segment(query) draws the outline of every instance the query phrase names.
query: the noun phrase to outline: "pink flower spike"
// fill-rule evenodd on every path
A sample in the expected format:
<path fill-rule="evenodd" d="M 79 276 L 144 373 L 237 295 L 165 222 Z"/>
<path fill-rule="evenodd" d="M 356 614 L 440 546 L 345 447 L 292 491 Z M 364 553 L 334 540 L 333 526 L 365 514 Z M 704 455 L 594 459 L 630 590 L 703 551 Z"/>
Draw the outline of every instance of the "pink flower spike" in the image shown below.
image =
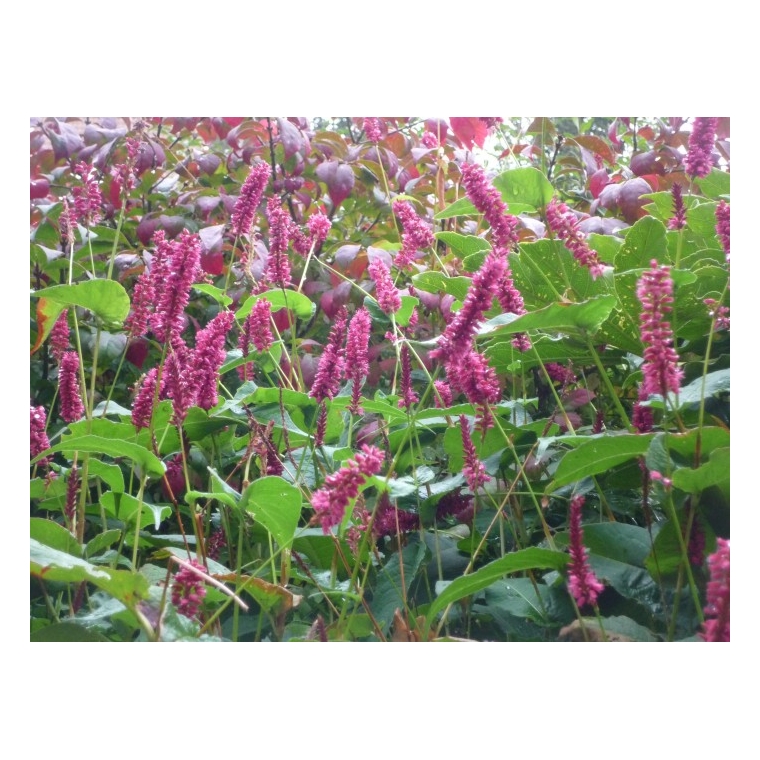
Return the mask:
<path fill-rule="evenodd" d="M 360 487 L 364 484 L 367 478 L 380 472 L 384 459 L 384 453 L 375 447 L 363 445 L 362 450 L 352 459 L 347 460 L 342 468 L 326 478 L 323 487 L 312 494 L 312 505 L 325 533 L 329 533 L 331 528 L 340 524 L 351 501 L 358 496 Z"/>
<path fill-rule="evenodd" d="M 717 538 L 717 550 L 707 560 L 710 575 L 710 579 L 707 585 L 706 604 L 704 609 L 705 619 L 702 636 L 706 642 L 730 642 L 730 543 L 729 539 Z"/>
<path fill-rule="evenodd" d="M 383 132 L 381 120 L 376 117 L 364 117 L 363 122 L 363 128 L 368 139 L 374 142 L 379 142 L 382 138 L 382 134 Z"/>
<path fill-rule="evenodd" d="M 431 247 L 434 243 L 435 239 L 431 229 L 415 212 L 410 202 L 395 200 L 392 206 L 394 214 L 398 217 L 401 222 L 403 230 L 402 239 L 402 248 L 395 257 L 395 266 L 399 269 L 403 269 L 413 262 L 418 250 Z"/>
<path fill-rule="evenodd" d="M 398 408 L 409 408 L 419 401 L 419 397 L 412 387 L 411 372 L 411 361 L 409 347 L 407 343 L 403 343 L 401 347 L 401 358 L 402 370 L 401 383 L 402 397 L 398 402 Z"/>
<path fill-rule="evenodd" d="M 30 405 L 30 459 L 33 459 L 41 453 L 50 447 L 50 442 L 46 432 L 46 415 L 44 407 L 40 406 L 36 407 Z M 38 464 L 46 467 L 49 463 L 49 458 L 43 458 Z"/>
<path fill-rule="evenodd" d="M 69 348 L 69 338 L 68 307 L 59 316 L 49 335 L 49 341 L 50 351 L 54 359 L 60 364 L 63 356 Z"/>
<path fill-rule="evenodd" d="M 693 178 L 705 178 L 710 172 L 713 165 L 712 153 L 715 141 L 715 135 L 718 119 L 714 117 L 695 117 L 689 141 L 688 151 L 685 162 L 686 173 Z"/>
<path fill-rule="evenodd" d="M 369 371 L 369 365 L 368 350 L 371 326 L 371 317 L 366 308 L 362 307 L 356 311 L 349 324 L 346 345 L 346 359 L 345 368 L 346 378 L 352 381 L 352 399 L 348 409 L 350 413 L 358 415 L 364 413 L 360 403 L 362 384 Z"/>
<path fill-rule="evenodd" d="M 582 608 L 587 605 L 595 605 L 598 597 L 604 588 L 603 584 L 598 580 L 589 565 L 587 556 L 588 551 L 583 544 L 583 533 L 581 523 L 581 511 L 586 498 L 579 494 L 571 500 L 569 508 L 569 543 L 571 560 L 568 566 L 568 586 L 579 607 Z"/>
<path fill-rule="evenodd" d="M 347 314 L 345 307 L 341 307 L 336 317 L 328 339 L 328 343 L 320 359 L 316 375 L 309 394 L 319 402 L 334 398 L 340 388 L 340 382 L 345 370 L 345 357 L 342 345 L 346 336 Z"/>
<path fill-rule="evenodd" d="M 578 221 L 566 205 L 553 198 L 546 208 L 546 218 L 549 227 L 557 237 L 565 243 L 566 247 L 570 250 L 577 261 L 588 269 L 594 280 L 603 273 L 603 267 L 596 252 L 589 247 L 584 234 L 578 227 Z"/>
<path fill-rule="evenodd" d="M 395 313 L 401 306 L 401 297 L 391 278 L 389 269 L 383 261 L 379 258 L 375 258 L 369 265 L 369 271 L 370 277 L 376 282 L 376 299 L 381 309 L 387 314 Z"/>
<path fill-rule="evenodd" d="M 726 261 L 730 262 L 730 204 L 726 203 L 725 200 L 721 200 L 716 209 L 716 230 L 726 257 Z"/>
<path fill-rule="evenodd" d="M 270 168 L 267 164 L 262 162 L 253 166 L 241 189 L 241 193 L 236 202 L 231 217 L 233 233 L 237 236 L 249 235 L 253 225 L 254 217 L 270 175 Z"/>
<path fill-rule="evenodd" d="M 234 321 L 234 312 L 227 311 L 218 313 L 210 323 L 196 335 L 196 347 L 192 356 L 192 362 L 193 380 L 196 386 L 197 403 L 203 410 L 209 410 L 218 403 L 217 385 L 219 380 L 219 370 L 226 357 L 225 346 L 226 337 Z"/>
<path fill-rule="evenodd" d="M 139 386 L 136 393 L 132 411 L 132 422 L 138 431 L 143 428 L 149 428 L 151 423 L 156 392 L 158 368 L 154 367 L 139 381 Z"/>
<path fill-rule="evenodd" d="M 507 213 L 507 208 L 498 190 L 486 180 L 484 170 L 477 164 L 463 164 L 462 169 L 462 180 L 467 196 L 479 212 L 483 214 L 491 229 L 493 247 L 508 250 L 519 241 L 515 231 L 518 224 L 517 218 Z"/>
<path fill-rule="evenodd" d="M 60 414 L 66 423 L 73 423 L 84 415 L 84 405 L 81 397 L 79 371 L 79 355 L 74 351 L 67 351 L 62 358 L 59 371 Z"/>
<path fill-rule="evenodd" d="M 686 225 L 686 210 L 683 200 L 681 184 L 674 183 L 671 190 L 673 201 L 673 216 L 668 222 L 667 228 L 670 230 L 678 230 L 683 229 Z"/>
<path fill-rule="evenodd" d="M 183 616 L 190 618 L 196 617 L 206 593 L 205 585 L 201 575 L 184 564 L 174 577 L 171 594 L 172 603 Z M 202 573 L 207 572 L 206 568 L 195 560 L 191 559 L 188 564 Z"/>
<path fill-rule="evenodd" d="M 640 320 L 641 340 L 645 347 L 644 353 L 642 393 L 646 396 L 659 393 L 665 399 L 669 390 L 677 395 L 680 390 L 680 382 L 684 373 L 678 366 L 678 355 L 673 347 L 673 335 L 670 323 L 664 318 L 671 310 L 673 286 L 669 267 L 665 266 L 660 267 L 655 259 L 650 262 L 651 268 L 643 273 L 638 283 L 637 294 L 642 306 Z"/>
<path fill-rule="evenodd" d="M 464 463 L 462 471 L 470 489 L 474 493 L 487 482 L 491 480 L 490 476 L 486 472 L 483 463 L 479 460 L 471 435 L 468 421 L 466 415 L 460 415 L 459 419 L 462 439 L 464 458 Z"/>

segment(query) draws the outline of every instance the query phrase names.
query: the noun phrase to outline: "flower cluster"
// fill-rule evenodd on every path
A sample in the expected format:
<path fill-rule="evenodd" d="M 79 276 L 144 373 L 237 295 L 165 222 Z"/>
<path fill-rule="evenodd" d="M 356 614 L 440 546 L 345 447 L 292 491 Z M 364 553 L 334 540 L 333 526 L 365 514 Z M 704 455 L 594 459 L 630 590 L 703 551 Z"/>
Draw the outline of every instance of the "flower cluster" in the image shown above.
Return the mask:
<path fill-rule="evenodd" d="M 254 217 L 270 175 L 270 169 L 268 165 L 262 162 L 253 166 L 241 189 L 241 193 L 235 204 L 231 217 L 233 233 L 237 236 L 249 235 L 253 224 Z"/>
<path fill-rule="evenodd" d="M 269 222 L 269 257 L 267 263 L 266 277 L 267 281 L 281 288 L 287 288 L 291 283 L 291 271 L 287 251 L 292 233 L 292 222 L 286 211 L 282 208 L 277 198 L 271 198 L 267 204 L 266 214 Z"/>
<path fill-rule="evenodd" d="M 460 415 L 459 419 L 462 441 L 464 457 L 464 463 L 462 471 L 470 489 L 474 493 L 482 486 L 492 478 L 486 473 L 484 465 L 478 458 L 477 452 L 471 437 L 468 421 L 466 415 Z"/>
<path fill-rule="evenodd" d="M 673 286 L 669 266 L 659 266 L 657 261 L 653 259 L 650 264 L 651 268 L 643 273 L 638 283 L 637 294 L 642 306 L 640 321 L 641 339 L 645 346 L 644 355 L 642 393 L 646 396 L 658 393 L 665 398 L 669 390 L 678 395 L 683 372 L 678 366 L 678 356 L 673 346 L 673 335 L 670 323 L 664 318 L 671 310 Z"/>
<path fill-rule="evenodd" d="M 65 309 L 59 316 L 49 335 L 50 352 L 54 359 L 60 364 L 64 355 L 69 348 L 69 338 L 68 309 Z"/>
<path fill-rule="evenodd" d="M 402 270 L 414 261 L 417 251 L 432 246 L 435 240 L 429 225 L 422 220 L 415 212 L 411 204 L 406 201 L 395 200 L 392 207 L 394 213 L 401 222 L 403 230 L 402 237 L 402 249 L 396 254 L 395 265 Z"/>
<path fill-rule="evenodd" d="M 353 414 L 361 414 L 363 410 L 360 404 L 362 382 L 369 372 L 368 348 L 371 328 L 371 317 L 366 308 L 362 307 L 356 311 L 349 324 L 346 342 L 346 358 L 345 371 L 347 378 L 352 382 L 352 399 L 347 411 Z"/>
<path fill-rule="evenodd" d="M 358 496 L 360 488 L 368 478 L 380 472 L 384 459 L 384 453 L 375 447 L 363 445 L 362 451 L 356 454 L 354 458 L 346 461 L 341 469 L 325 478 L 324 486 L 312 494 L 312 505 L 325 533 L 329 533 L 331 528 L 340 523 L 350 502 Z"/>
<path fill-rule="evenodd" d="M 726 257 L 727 262 L 730 262 L 730 205 L 723 200 L 721 200 L 717 207 L 715 212 L 716 218 L 716 230 Z"/>
<path fill-rule="evenodd" d="M 401 298 L 398 290 L 395 286 L 391 277 L 389 269 L 382 259 L 378 257 L 373 259 L 369 266 L 369 272 L 370 276 L 376 284 L 376 299 L 381 309 L 387 314 L 395 313 L 401 306 Z"/>
<path fill-rule="evenodd" d="M 244 323 L 239 336 L 238 346 L 242 351 L 242 356 L 247 357 L 250 353 L 252 344 L 258 352 L 268 351 L 273 342 L 273 336 L 270 325 L 271 315 L 271 304 L 267 299 L 261 298 L 256 301 Z M 253 379 L 253 362 L 247 362 L 238 367 L 238 374 L 243 381 Z"/>
<path fill-rule="evenodd" d="M 603 273 L 603 267 L 596 252 L 589 247 L 584 234 L 579 228 L 578 221 L 566 205 L 553 198 L 546 208 L 546 218 L 549 227 L 556 236 L 565 243 L 566 247 L 571 251 L 574 257 L 580 264 L 588 269 L 594 280 Z"/>
<path fill-rule="evenodd" d="M 569 547 L 571 560 L 568 566 L 568 584 L 569 590 L 580 608 L 586 605 L 595 605 L 598 597 L 604 588 L 603 584 L 598 580 L 588 564 L 588 551 L 583 544 L 583 531 L 581 525 L 581 511 L 586 498 L 581 495 L 577 495 L 571 499 L 569 509 Z"/>
<path fill-rule="evenodd" d="M 671 230 L 678 230 L 683 229 L 686 225 L 686 211 L 683 199 L 681 185 L 678 183 L 674 183 L 671 190 L 673 201 L 673 216 L 668 222 L 667 228 Z"/>
<path fill-rule="evenodd" d="M 329 336 L 327 345 L 320 359 L 316 375 L 309 394 L 313 398 L 320 402 L 333 398 L 340 388 L 340 383 L 345 367 L 345 355 L 342 346 L 346 336 L 347 314 L 345 307 L 341 307 L 335 319 Z"/>
<path fill-rule="evenodd" d="M 195 348 L 192 359 L 194 382 L 197 396 L 195 401 L 203 410 L 209 410 L 218 403 L 217 387 L 219 378 L 219 370 L 226 357 L 225 346 L 225 339 L 234 322 L 234 314 L 229 311 L 218 313 L 197 335 Z"/>
<path fill-rule="evenodd" d="M 97 180 L 95 176 L 93 167 L 83 162 L 74 165 L 74 171 L 82 177 L 83 186 L 73 188 L 72 193 L 74 197 L 74 205 L 77 218 L 86 226 L 97 224 L 102 218 L 101 208 L 103 204 L 103 197 Z"/>
<path fill-rule="evenodd" d="M 372 526 L 372 532 L 376 539 L 386 536 L 395 536 L 401 533 L 406 533 L 416 530 L 419 525 L 419 518 L 415 513 L 400 509 L 391 502 L 387 492 L 383 492 L 378 501 Z"/>
<path fill-rule="evenodd" d="M 81 418 L 84 413 L 84 406 L 81 395 L 79 373 L 80 364 L 77 352 L 68 350 L 62 357 L 59 370 L 60 415 L 69 424 Z"/>
<path fill-rule="evenodd" d="M 493 247 L 508 250 L 519 241 L 515 230 L 518 224 L 517 218 L 507 213 L 507 207 L 497 189 L 487 182 L 483 168 L 476 164 L 463 164 L 462 169 L 462 180 L 468 198 L 485 217 L 491 229 Z"/>
<path fill-rule="evenodd" d="M 382 134 L 383 132 L 381 120 L 376 117 L 364 117 L 363 122 L 363 128 L 368 139 L 374 142 L 379 142 L 382 138 Z"/>
<path fill-rule="evenodd" d="M 710 173 L 713 164 L 712 153 L 715 141 L 715 135 L 718 119 L 713 117 L 696 117 L 693 126 L 689 141 L 688 152 L 685 161 L 685 169 L 687 174 L 693 178 L 704 178 Z"/>
<path fill-rule="evenodd" d="M 177 341 L 184 327 L 185 311 L 190 298 L 190 291 L 200 272 L 201 241 L 198 236 L 183 230 L 175 241 L 168 243 L 163 232 L 159 230 L 155 234 L 153 239 L 158 249 L 156 259 L 150 275 L 152 279 L 154 291 L 155 311 L 150 317 L 150 325 L 157 340 L 161 343 Z"/>
<path fill-rule="evenodd" d="M 704 612 L 706 618 L 702 635 L 706 642 L 730 642 L 730 540 L 718 538 L 716 552 L 709 556 L 707 560 L 710 574 L 710 579 L 707 585 L 707 601 Z"/>
<path fill-rule="evenodd" d="M 131 419 L 134 426 L 139 430 L 143 428 L 149 428 L 151 423 L 156 392 L 156 388 L 158 375 L 158 367 L 153 367 L 148 373 L 143 376 L 139 383 L 133 404 Z"/>
<path fill-rule="evenodd" d="M 40 406 L 35 407 L 30 405 L 30 459 L 34 458 L 44 451 L 50 448 L 50 442 L 46 432 L 46 415 L 44 407 Z M 49 458 L 44 458 L 37 464 L 44 466 L 49 465 Z"/>
<path fill-rule="evenodd" d="M 183 564 L 179 571 L 175 575 L 171 593 L 171 599 L 178 612 L 184 616 L 190 618 L 196 617 L 206 592 L 201 573 L 207 572 L 205 567 L 195 560 L 191 559 L 187 564 Z"/>
<path fill-rule="evenodd" d="M 409 347 L 407 343 L 403 343 L 400 350 L 402 370 L 401 375 L 401 390 L 402 396 L 398 403 L 398 408 L 405 408 L 409 409 L 411 406 L 419 401 L 419 397 L 412 387 L 411 372 L 411 360 Z"/>

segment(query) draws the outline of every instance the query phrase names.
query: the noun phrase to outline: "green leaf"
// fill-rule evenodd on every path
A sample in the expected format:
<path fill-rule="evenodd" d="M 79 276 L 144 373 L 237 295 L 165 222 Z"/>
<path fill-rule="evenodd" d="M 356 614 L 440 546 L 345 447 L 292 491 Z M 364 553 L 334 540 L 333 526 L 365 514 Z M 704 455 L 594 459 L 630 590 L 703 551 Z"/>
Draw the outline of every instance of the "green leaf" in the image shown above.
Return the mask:
<path fill-rule="evenodd" d="M 419 299 L 415 297 L 407 295 L 401 295 L 401 306 L 395 314 L 396 321 L 400 326 L 404 327 L 408 326 L 414 309 L 419 303 Z"/>
<path fill-rule="evenodd" d="M 726 196 L 730 195 L 730 175 L 728 172 L 713 168 L 708 176 L 695 181 L 703 195 L 709 198 L 719 200 L 722 196 Z"/>
<path fill-rule="evenodd" d="M 503 200 L 507 203 L 509 213 L 513 214 L 517 213 L 513 204 L 523 204 L 534 209 L 545 207 L 551 201 L 554 194 L 554 188 L 542 172 L 533 167 L 523 167 L 506 171 L 494 178 L 493 184 L 500 192 Z"/>
<path fill-rule="evenodd" d="M 92 631 L 81 625 L 68 622 L 62 622 L 46 626 L 30 635 L 30 642 L 106 642 L 110 640 L 105 637 L 96 631 Z"/>
<path fill-rule="evenodd" d="M 58 444 L 52 447 L 49 451 L 58 451 L 71 452 L 75 451 L 105 454 L 114 458 L 127 458 L 139 465 L 146 473 L 159 476 L 165 472 L 165 464 L 150 451 L 140 445 L 126 441 L 109 439 L 94 435 L 68 435 Z"/>
<path fill-rule="evenodd" d="M 372 601 L 372 613 L 384 634 L 388 631 L 396 609 L 403 611 L 406 607 L 405 601 L 411 584 L 418 573 L 427 555 L 427 549 L 425 543 L 419 542 L 407 545 L 402 552 L 390 555 L 385 565 L 378 574 Z"/>
<path fill-rule="evenodd" d="M 531 547 L 507 555 L 486 565 L 469 575 L 462 576 L 451 582 L 433 602 L 428 610 L 427 620 L 430 624 L 437 614 L 450 604 L 486 588 L 506 574 L 525 570 L 540 569 L 562 570 L 569 561 L 569 556 L 564 553 L 535 547 Z"/>
<path fill-rule="evenodd" d="M 453 203 L 443 210 L 434 215 L 434 220 L 439 220 L 463 216 L 468 216 L 477 214 L 478 212 L 474 205 L 466 198 L 461 198 Z"/>
<path fill-rule="evenodd" d="M 560 461 L 553 480 L 546 488 L 546 494 L 550 493 L 563 486 L 580 481 L 584 478 L 605 472 L 618 465 L 640 456 L 645 455 L 654 436 L 653 434 L 644 434 L 640 435 L 619 435 L 596 438 L 565 454 Z"/>
<path fill-rule="evenodd" d="M 128 609 L 134 609 L 137 603 L 148 596 L 148 583 L 146 578 L 138 573 L 95 566 L 86 561 L 42 544 L 34 538 L 30 538 L 30 573 L 43 581 L 78 583 L 85 581 L 92 583 L 123 603 Z"/>
<path fill-rule="evenodd" d="M 472 235 L 464 235 L 453 232 L 436 232 L 435 237 L 445 243 L 461 258 L 468 256 L 475 253 L 492 250 L 489 242 L 480 237 Z"/>
<path fill-rule="evenodd" d="M 47 519 L 32 517 L 30 520 L 30 536 L 46 546 L 50 547 L 62 552 L 78 557 L 82 557 L 82 550 L 75 538 L 67 529 L 57 523 Z"/>
<path fill-rule="evenodd" d="M 725 448 L 713 450 L 707 463 L 695 469 L 681 468 L 674 471 L 672 477 L 673 486 L 688 493 L 699 493 L 714 485 L 724 486 L 730 481 L 730 448 Z"/>
<path fill-rule="evenodd" d="M 453 295 L 462 302 L 465 298 L 472 281 L 471 278 L 462 276 L 452 277 L 448 277 L 440 272 L 423 272 L 412 277 L 415 288 L 431 293 L 437 293 L 442 292 Z"/>
<path fill-rule="evenodd" d="M 274 289 L 248 298 L 236 313 L 236 319 L 240 321 L 246 318 L 250 313 L 254 304 L 262 298 L 268 300 L 271 304 L 273 313 L 283 308 L 287 308 L 294 312 L 297 317 L 307 320 L 311 318 L 315 312 L 316 306 L 310 299 L 301 293 L 289 290 L 285 291 Z"/>
<path fill-rule="evenodd" d="M 605 295 L 584 302 L 567 304 L 558 302 L 537 311 L 523 315 L 508 324 L 496 329 L 492 334 L 511 334 L 527 332 L 536 329 L 558 331 L 577 330 L 585 333 L 594 334 L 603 322 L 608 318 L 616 304 L 616 298 L 612 295 Z"/>
<path fill-rule="evenodd" d="M 140 530 L 151 525 L 158 530 L 162 521 L 171 515 L 172 509 L 169 505 L 157 505 L 143 501 L 141 505 L 138 499 L 126 493 L 118 494 L 107 492 L 100 497 L 100 502 L 104 510 L 116 519 L 120 520 L 128 525 L 136 523 L 138 513 L 140 517 Z"/>
<path fill-rule="evenodd" d="M 97 459 L 90 458 L 88 467 L 90 476 L 98 476 L 102 481 L 108 485 L 111 491 L 123 493 L 125 490 L 124 478 L 121 469 L 118 465 L 107 464 Z"/>
<path fill-rule="evenodd" d="M 718 204 L 714 201 L 693 206 L 692 208 L 688 209 L 686 214 L 688 227 L 694 232 L 705 237 L 712 238 L 716 236 L 716 221 L 715 212 Z"/>
<path fill-rule="evenodd" d="M 195 284 L 192 286 L 195 291 L 208 295 L 218 303 L 224 307 L 228 306 L 234 301 L 222 289 L 206 283 L 202 283 L 200 284 Z"/>
<path fill-rule="evenodd" d="M 61 304 L 61 309 L 69 306 L 78 306 L 94 312 L 106 323 L 117 325 L 121 325 L 129 313 L 130 305 L 129 297 L 123 286 L 114 280 L 89 280 L 71 285 L 59 285 L 34 292 L 32 296 Z"/>
<path fill-rule="evenodd" d="M 284 549 L 291 546 L 300 517 L 302 501 L 300 491 L 280 477 L 268 476 L 256 480 L 245 489 L 240 500 L 240 506 L 251 513 L 255 521 L 261 524 L 269 532 L 280 547 Z"/>
<path fill-rule="evenodd" d="M 475 608 L 498 619 L 509 616 L 526 619 L 540 626 L 561 626 L 574 618 L 574 611 L 566 590 L 558 587 L 548 587 L 541 583 L 536 584 L 529 578 L 511 578 L 506 580 L 498 580 L 485 590 L 485 602 L 481 605 L 476 603 Z"/>
<path fill-rule="evenodd" d="M 625 240 L 615 259 L 615 266 L 620 271 L 638 268 L 649 268 L 652 259 L 656 259 L 660 263 L 666 263 L 667 257 L 666 229 L 662 222 L 650 216 L 645 216 L 637 221 L 633 226 L 624 232 Z"/>
<path fill-rule="evenodd" d="M 725 394 L 730 392 L 730 369 L 722 369 L 714 372 L 708 373 L 704 379 L 704 397 L 707 398 L 718 395 Z M 703 378 L 699 377 L 686 386 L 682 388 L 678 396 L 678 407 L 691 406 L 697 407 L 701 402 L 703 391 Z"/>
<path fill-rule="evenodd" d="M 87 544 L 85 548 L 85 553 L 87 558 L 95 556 L 107 549 L 119 540 L 122 532 L 118 529 L 111 529 L 97 535 L 91 540 Z"/>

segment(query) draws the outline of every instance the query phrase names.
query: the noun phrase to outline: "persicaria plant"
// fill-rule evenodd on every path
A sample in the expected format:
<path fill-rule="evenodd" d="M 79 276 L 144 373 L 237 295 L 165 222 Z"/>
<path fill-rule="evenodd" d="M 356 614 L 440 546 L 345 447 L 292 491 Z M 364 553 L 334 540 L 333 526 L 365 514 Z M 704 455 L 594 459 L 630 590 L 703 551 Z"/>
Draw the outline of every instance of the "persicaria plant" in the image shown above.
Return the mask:
<path fill-rule="evenodd" d="M 730 139 L 728 118 L 400 118 L 35 118 L 31 125 L 31 363 L 30 368 L 31 640 L 294 641 L 584 640 L 717 642 L 730 640 L 729 392 L 730 388 Z"/>

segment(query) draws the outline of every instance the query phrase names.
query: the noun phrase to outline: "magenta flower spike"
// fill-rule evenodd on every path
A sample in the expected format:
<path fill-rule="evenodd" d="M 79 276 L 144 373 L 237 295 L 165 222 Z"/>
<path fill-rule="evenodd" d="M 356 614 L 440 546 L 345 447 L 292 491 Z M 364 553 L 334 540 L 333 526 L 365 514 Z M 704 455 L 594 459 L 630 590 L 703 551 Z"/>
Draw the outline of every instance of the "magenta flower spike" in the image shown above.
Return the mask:
<path fill-rule="evenodd" d="M 605 587 L 596 577 L 588 563 L 588 551 L 583 544 L 583 533 L 581 523 L 581 510 L 586 498 L 579 494 L 571 499 L 569 509 L 569 543 L 571 560 L 568 566 L 568 587 L 579 608 L 589 605 L 595 605 L 598 597 Z"/>
<path fill-rule="evenodd" d="M 479 459 L 472 439 L 468 421 L 466 415 L 460 415 L 459 419 L 462 439 L 464 458 L 464 463 L 462 471 L 470 489 L 474 493 L 487 482 L 491 480 L 490 476 L 486 472 L 484 465 Z"/>
<path fill-rule="evenodd" d="M 546 208 L 546 218 L 549 227 L 558 238 L 563 241 L 574 257 L 580 264 L 588 269 L 594 280 L 603 273 L 603 268 L 596 252 L 589 247 L 584 234 L 579 228 L 577 220 L 567 206 L 553 198 Z"/>
<path fill-rule="evenodd" d="M 76 217 L 86 226 L 97 224 L 102 218 L 103 197 L 97 180 L 94 174 L 94 168 L 83 161 L 74 166 L 74 171 L 82 177 L 83 186 L 72 188 Z"/>
<path fill-rule="evenodd" d="M 363 410 L 360 403 L 362 384 L 369 372 L 369 365 L 368 350 L 371 326 L 371 317 L 366 308 L 362 307 L 356 311 L 349 324 L 346 342 L 346 355 L 345 370 L 346 378 L 352 381 L 352 399 L 347 411 L 353 414 L 362 414 Z"/>
<path fill-rule="evenodd" d="M 262 162 L 253 166 L 241 189 L 241 192 L 234 206 L 231 218 L 233 233 L 237 236 L 250 235 L 255 215 L 270 175 L 270 168 L 267 164 Z"/>
<path fill-rule="evenodd" d="M 368 139 L 374 142 L 379 142 L 382 138 L 382 125 L 380 119 L 376 117 L 364 117 L 363 122 L 363 128 Z"/>
<path fill-rule="evenodd" d="M 172 604 L 176 607 L 178 612 L 187 618 L 193 618 L 197 615 L 206 592 L 203 578 L 191 569 L 183 565 L 175 575 L 172 586 L 171 595 Z M 188 563 L 201 572 L 207 572 L 206 568 L 195 560 L 191 559 Z"/>
<path fill-rule="evenodd" d="M 68 307 L 59 316 L 55 324 L 50 333 L 49 338 L 50 351 L 54 359 L 60 364 L 64 355 L 69 348 L 69 338 Z"/>
<path fill-rule="evenodd" d="M 293 234 L 293 223 L 287 213 L 281 206 L 278 198 L 272 198 L 268 201 L 266 212 L 269 223 L 269 256 L 267 261 L 266 278 L 270 283 L 282 288 L 288 287 L 291 283 L 291 270 L 287 252 L 290 240 Z"/>
<path fill-rule="evenodd" d="M 402 369 L 401 380 L 401 387 L 402 397 L 398 402 L 398 408 L 409 408 L 419 401 L 419 397 L 412 387 L 411 372 L 411 360 L 409 346 L 405 342 L 400 349 Z"/>
<path fill-rule="evenodd" d="M 376 258 L 369 264 L 369 271 L 370 277 L 376 282 L 376 298 L 381 309 L 387 314 L 395 313 L 401 306 L 401 298 L 398 290 L 394 284 L 387 266 L 380 258 Z"/>
<path fill-rule="evenodd" d="M 710 576 L 706 593 L 706 605 L 704 609 L 705 619 L 702 635 L 705 641 L 712 642 L 730 642 L 730 543 L 729 539 L 717 538 L 717 550 L 707 560 Z"/>
<path fill-rule="evenodd" d="M 154 406 L 154 401 L 156 397 L 156 388 L 158 372 L 158 367 L 153 367 L 139 382 L 133 405 L 131 418 L 133 424 L 138 430 L 150 427 Z"/>
<path fill-rule="evenodd" d="M 192 355 L 192 362 L 193 380 L 196 386 L 196 402 L 203 410 L 209 410 L 218 403 L 218 396 L 217 387 L 219 379 L 219 370 L 226 357 L 225 346 L 225 339 L 234 322 L 234 312 L 225 311 L 216 315 L 206 327 L 197 334 L 195 350 Z"/>
<path fill-rule="evenodd" d="M 725 200 L 721 200 L 716 209 L 716 232 L 719 238 L 726 257 L 726 261 L 730 263 L 730 204 L 726 203 Z"/>
<path fill-rule="evenodd" d="M 396 200 L 392 206 L 394 213 L 401 222 L 403 230 L 402 237 L 402 248 L 396 255 L 394 264 L 399 269 L 403 269 L 409 266 L 414 260 L 418 250 L 431 247 L 436 240 L 429 225 L 418 216 L 409 202 Z"/>
<path fill-rule="evenodd" d="M 62 358 L 59 371 L 60 414 L 66 423 L 71 423 L 81 418 L 84 413 L 84 405 L 81 397 L 79 371 L 79 355 L 74 351 L 67 351 Z"/>
<path fill-rule="evenodd" d="M 519 241 L 515 231 L 518 224 L 517 218 L 507 213 L 507 208 L 498 190 L 486 180 L 484 170 L 477 164 L 463 164 L 462 169 L 462 180 L 467 196 L 479 212 L 483 214 L 491 229 L 493 247 L 508 250 Z"/>
<path fill-rule="evenodd" d="M 347 460 L 342 468 L 326 478 L 323 487 L 312 494 L 312 505 L 325 533 L 329 533 L 331 528 L 341 523 L 350 501 L 358 496 L 360 488 L 368 478 L 380 472 L 384 459 L 384 453 L 375 447 L 363 445 L 362 450 L 352 459 Z"/>
<path fill-rule="evenodd" d="M 674 183 L 671 190 L 673 201 L 673 215 L 668 222 L 667 228 L 671 230 L 678 230 L 683 229 L 686 225 L 686 211 L 683 199 L 681 185 L 678 183 Z"/>
<path fill-rule="evenodd" d="M 715 142 L 715 135 L 718 119 L 714 117 L 696 117 L 693 126 L 689 141 L 688 150 L 685 162 L 686 173 L 693 178 L 703 178 L 709 174 L 713 165 L 712 153 Z"/>
<path fill-rule="evenodd" d="M 50 447 L 50 442 L 46 432 L 46 413 L 44 407 L 40 406 L 36 407 L 30 405 L 30 459 L 33 459 L 41 453 Z M 49 458 L 43 458 L 38 464 L 41 466 L 45 466 L 49 464 Z"/>
<path fill-rule="evenodd" d="M 184 313 L 190 298 L 190 291 L 200 272 L 200 261 L 201 245 L 199 237 L 184 229 L 175 241 L 169 244 L 169 252 L 165 251 L 163 238 L 159 238 L 159 251 L 163 248 L 159 267 L 153 271 L 154 284 L 165 275 L 162 288 L 156 290 L 156 308 L 150 319 L 150 323 L 157 340 L 161 343 L 178 341 L 184 325 Z"/>
<path fill-rule="evenodd" d="M 345 307 L 341 307 L 336 317 L 328 339 L 328 343 L 320 359 L 316 375 L 309 394 L 313 398 L 320 402 L 333 398 L 340 388 L 340 382 L 345 370 L 345 355 L 342 346 L 346 335 L 347 313 Z"/>
<path fill-rule="evenodd" d="M 678 395 L 683 372 L 678 366 L 678 356 L 673 346 L 673 334 L 670 324 L 665 317 L 672 309 L 673 295 L 673 284 L 670 274 L 670 267 L 660 266 L 654 258 L 650 263 L 651 268 L 643 273 L 638 283 L 637 294 L 642 305 L 640 319 L 641 339 L 645 347 L 644 353 L 642 393 L 645 397 L 654 394 L 660 394 L 664 399 L 669 391 Z"/>

